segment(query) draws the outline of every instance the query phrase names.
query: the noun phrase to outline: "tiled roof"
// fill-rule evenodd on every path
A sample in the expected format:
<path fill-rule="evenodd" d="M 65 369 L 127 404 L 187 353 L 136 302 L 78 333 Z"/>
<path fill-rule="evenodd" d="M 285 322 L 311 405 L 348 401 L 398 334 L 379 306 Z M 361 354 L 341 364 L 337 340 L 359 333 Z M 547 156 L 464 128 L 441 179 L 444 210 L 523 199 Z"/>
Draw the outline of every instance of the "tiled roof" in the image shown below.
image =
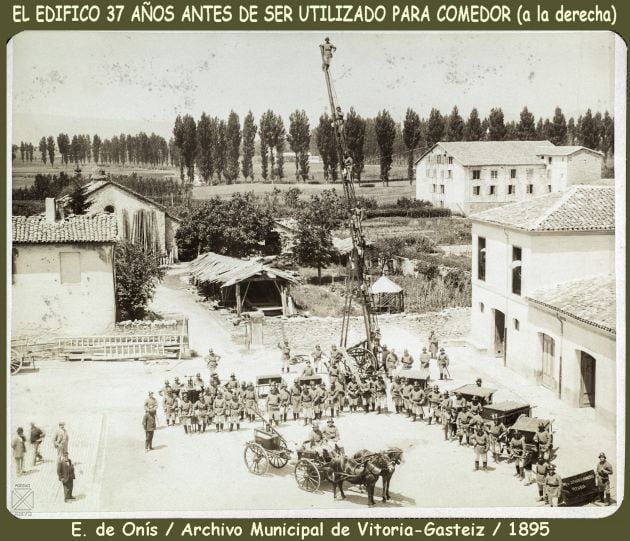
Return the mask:
<path fill-rule="evenodd" d="M 602 153 L 588 148 L 583 146 L 555 146 L 555 147 L 548 149 L 549 148 L 541 149 L 539 153 L 540 155 L 555 156 L 568 156 L 582 150 L 604 157 Z"/>
<path fill-rule="evenodd" d="M 613 275 L 602 275 L 579 280 L 558 284 L 552 287 L 537 290 L 529 294 L 528 300 L 552 310 L 556 310 L 577 320 L 616 334 L 616 311 L 615 280 Z"/>
<path fill-rule="evenodd" d="M 12 216 L 12 241 L 17 244 L 22 243 L 34 244 L 51 243 L 60 243 L 95 242 L 99 243 L 114 242 L 117 235 L 116 216 L 106 213 L 98 213 L 100 214 L 75 216 L 53 223 L 47 221 L 45 217 L 40 215 L 28 216 Z"/>
<path fill-rule="evenodd" d="M 545 151 L 557 148 L 549 141 L 482 141 L 460 142 L 439 142 L 428 150 L 416 161 L 419 161 L 436 146 L 442 147 L 446 153 L 452 156 L 464 166 L 505 165 L 545 165 L 541 159 L 540 154 Z"/>
<path fill-rule="evenodd" d="M 605 186 L 577 185 L 563 192 L 555 192 L 527 200 L 509 204 L 471 215 L 470 220 L 496 224 L 529 231 L 615 231 L 615 193 L 613 187 Z"/>

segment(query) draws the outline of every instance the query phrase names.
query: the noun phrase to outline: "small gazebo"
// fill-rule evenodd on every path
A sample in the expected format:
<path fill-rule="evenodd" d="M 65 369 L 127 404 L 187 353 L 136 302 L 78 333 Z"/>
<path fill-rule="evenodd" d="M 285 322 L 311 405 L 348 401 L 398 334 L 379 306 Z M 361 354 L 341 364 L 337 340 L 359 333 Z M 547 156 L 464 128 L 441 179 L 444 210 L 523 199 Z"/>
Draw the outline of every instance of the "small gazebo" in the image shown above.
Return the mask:
<path fill-rule="evenodd" d="M 369 292 L 372 296 L 376 311 L 381 312 L 404 312 L 404 293 L 402 288 L 385 276 L 381 276 L 369 289 Z"/>

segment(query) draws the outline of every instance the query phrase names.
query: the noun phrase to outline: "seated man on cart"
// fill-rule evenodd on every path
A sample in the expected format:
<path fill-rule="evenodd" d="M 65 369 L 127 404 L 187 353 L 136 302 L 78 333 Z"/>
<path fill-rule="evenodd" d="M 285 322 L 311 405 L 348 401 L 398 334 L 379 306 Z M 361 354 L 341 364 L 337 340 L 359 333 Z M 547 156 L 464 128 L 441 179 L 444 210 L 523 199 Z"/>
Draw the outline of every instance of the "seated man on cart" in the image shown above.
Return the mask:
<path fill-rule="evenodd" d="M 319 422 L 317 420 L 313 420 L 312 425 L 312 429 L 307 440 L 304 441 L 302 448 L 304 450 L 309 450 L 315 452 L 316 456 L 327 462 L 331 459 L 331 454 L 328 446 L 324 440 L 324 436 L 319 426 Z"/>
<path fill-rule="evenodd" d="M 332 418 L 327 420 L 327 426 L 322 430 L 322 434 L 324 438 L 324 444 L 328 449 L 332 453 L 344 454 L 344 449 L 340 441 L 340 436 L 339 431 Z"/>

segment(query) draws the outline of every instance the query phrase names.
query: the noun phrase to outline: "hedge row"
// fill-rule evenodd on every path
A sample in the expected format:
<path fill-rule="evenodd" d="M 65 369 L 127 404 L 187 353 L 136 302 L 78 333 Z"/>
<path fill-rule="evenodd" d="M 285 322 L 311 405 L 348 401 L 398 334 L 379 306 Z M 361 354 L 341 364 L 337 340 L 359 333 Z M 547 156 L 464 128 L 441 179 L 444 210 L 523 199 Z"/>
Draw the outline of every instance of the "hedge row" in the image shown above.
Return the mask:
<path fill-rule="evenodd" d="M 408 209 L 397 207 L 392 207 L 388 208 L 384 208 L 370 209 L 366 210 L 366 218 L 391 217 L 431 218 L 442 217 L 451 217 L 452 213 L 450 209 L 444 208 L 434 208 L 430 207 L 424 208 Z"/>

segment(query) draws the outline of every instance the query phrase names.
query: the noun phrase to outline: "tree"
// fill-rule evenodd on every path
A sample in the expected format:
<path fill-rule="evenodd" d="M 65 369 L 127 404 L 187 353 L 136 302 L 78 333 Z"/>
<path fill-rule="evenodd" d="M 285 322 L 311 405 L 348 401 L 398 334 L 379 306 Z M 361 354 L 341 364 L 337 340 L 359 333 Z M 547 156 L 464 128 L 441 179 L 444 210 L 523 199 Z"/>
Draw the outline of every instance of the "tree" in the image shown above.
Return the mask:
<path fill-rule="evenodd" d="M 18 145 L 14 144 L 12 144 L 12 161 L 13 161 L 17 158 L 17 154 L 19 149 Z"/>
<path fill-rule="evenodd" d="M 275 225 L 273 213 L 270 209 L 265 209 L 256 204 L 255 196 L 251 193 L 241 194 L 237 192 L 230 199 L 222 200 L 216 197 L 195 206 L 187 217 L 185 217 L 176 234 L 176 239 L 180 257 L 184 261 L 193 259 L 203 252 L 210 251 L 235 257 L 241 257 L 259 253 L 263 250 L 262 246 L 273 237 L 273 230 Z"/>
<path fill-rule="evenodd" d="M 118 320 L 135 319 L 140 319 L 144 316 L 148 303 L 153 297 L 156 288 L 164 273 L 159 264 L 155 254 L 144 251 L 141 247 L 128 242 L 117 242 L 115 249 L 115 295 Z"/>
<path fill-rule="evenodd" d="M 543 140 L 545 139 L 544 126 L 543 120 L 541 116 L 537 121 L 536 128 L 536 140 Z"/>
<path fill-rule="evenodd" d="M 94 158 L 95 163 L 98 163 L 100 158 L 100 154 L 102 142 L 100 138 L 97 134 L 94 134 L 93 138 L 92 139 L 92 151 Z"/>
<path fill-rule="evenodd" d="M 239 161 L 240 153 L 240 147 L 242 135 L 239 116 L 232 110 L 229 115 L 226 130 L 226 164 L 224 174 L 228 184 L 235 182 L 238 178 L 240 167 Z"/>
<path fill-rule="evenodd" d="M 47 139 L 46 143 L 49 160 L 51 164 L 51 166 L 54 166 L 55 154 L 55 140 L 53 136 L 49 136 Z"/>
<path fill-rule="evenodd" d="M 31 143 L 29 143 L 28 146 L 28 158 L 30 162 L 33 162 L 34 156 L 34 145 Z"/>
<path fill-rule="evenodd" d="M 443 139 L 445 130 L 445 121 L 439 110 L 432 107 L 429 117 L 427 128 L 427 145 L 432 146 Z"/>
<path fill-rule="evenodd" d="M 296 181 L 301 177 L 304 183 L 308 179 L 309 167 L 310 128 L 308 116 L 304 110 L 296 110 L 289 116 L 290 124 L 289 131 L 287 138 L 291 149 L 295 156 L 295 169 Z"/>
<path fill-rule="evenodd" d="M 213 152 L 213 147 L 216 142 L 215 134 L 213 133 L 212 124 L 210 118 L 203 112 L 197 126 L 197 163 L 200 174 L 205 183 L 211 183 L 212 177 L 214 171 Z"/>
<path fill-rule="evenodd" d="M 334 129 L 332 125 L 332 120 L 326 112 L 320 116 L 319 123 L 316 133 L 317 147 L 323 163 L 324 175 L 327 182 L 331 175 L 333 181 L 337 179 L 337 168 L 339 163 L 339 159 L 337 151 Z"/>
<path fill-rule="evenodd" d="M 533 114 L 529 112 L 528 108 L 525 106 L 522 110 L 520 114 L 520 120 L 517 126 L 517 136 L 519 140 L 527 141 L 532 140 L 536 140 L 536 130 L 535 119 Z"/>
<path fill-rule="evenodd" d="M 71 151 L 72 159 L 75 163 L 77 168 L 78 166 L 81 154 L 81 144 L 79 139 L 77 135 L 73 135 L 71 145 Z M 113 139 L 117 139 L 116 135 Z"/>
<path fill-rule="evenodd" d="M 501 108 L 492 108 L 488 117 L 488 140 L 493 141 L 501 141 L 505 140 L 507 130 L 504 121 L 504 115 Z"/>
<path fill-rule="evenodd" d="M 21 161 L 24 162 L 26 147 L 25 143 L 22 141 L 21 140 L 19 148 L 20 156 Z"/>
<path fill-rule="evenodd" d="M 565 117 L 560 107 L 556 107 L 555 110 L 554 116 L 551 123 L 549 137 L 550 141 L 555 145 L 563 145 L 565 141 L 567 133 L 567 126 Z"/>
<path fill-rule="evenodd" d="M 226 124 L 224 120 L 221 120 L 216 117 L 213 119 L 214 129 L 216 132 L 216 142 L 213 148 L 213 159 L 218 180 L 220 181 L 225 172 L 227 160 L 227 145 Z"/>
<path fill-rule="evenodd" d="M 447 127 L 447 141 L 462 141 L 464 137 L 464 131 L 465 125 L 463 120 L 459 113 L 457 106 L 454 106 L 452 111 L 448 118 Z"/>
<path fill-rule="evenodd" d="M 70 203 L 69 205 L 74 215 L 81 215 L 86 213 L 89 207 L 94 203 L 88 200 L 88 195 L 86 192 L 86 185 L 81 184 L 78 180 L 75 180 L 75 186 L 72 192 L 70 192 Z"/>
<path fill-rule="evenodd" d="M 514 121 L 510 121 L 505 125 L 506 129 L 505 138 L 506 141 L 511 141 L 518 140 L 518 129 L 517 125 Z"/>
<path fill-rule="evenodd" d="M 464 131 L 464 140 L 469 141 L 478 141 L 484 139 L 484 132 L 482 129 L 482 125 L 476 108 L 473 108 L 466 123 Z"/>
<path fill-rule="evenodd" d="M 396 125 L 390 114 L 386 109 L 377 114 L 375 121 L 375 128 L 377 141 L 380 152 L 380 171 L 381 179 L 384 185 L 389 185 L 389 173 L 393 159 L 393 150 L 394 140 L 396 136 Z"/>
<path fill-rule="evenodd" d="M 180 114 L 176 118 L 173 130 L 174 142 L 175 146 L 178 148 L 180 157 L 180 179 L 184 182 L 184 166 L 183 151 L 185 135 L 184 131 L 183 120 Z"/>
<path fill-rule="evenodd" d="M 567 125 L 567 134 L 566 143 L 569 145 L 574 145 L 576 141 L 576 128 L 575 121 L 573 117 L 571 117 L 568 122 Z"/>
<path fill-rule="evenodd" d="M 614 120 L 610 115 L 608 111 L 606 111 L 603 118 L 602 122 L 601 145 L 601 149 L 605 156 L 608 156 L 608 153 L 614 153 Z"/>
<path fill-rule="evenodd" d="M 355 110 L 351 107 L 346 116 L 345 125 L 345 137 L 348 150 L 353 160 L 353 165 L 352 169 L 353 175 L 357 178 L 359 183 L 361 182 L 361 176 L 365 163 L 364 145 L 365 141 L 366 122 L 362 117 L 357 114 Z"/>
<path fill-rule="evenodd" d="M 44 164 L 48 163 L 47 162 L 47 141 L 46 137 L 42 137 L 39 143 L 39 150 L 41 154 L 41 158 Z"/>
<path fill-rule="evenodd" d="M 243 127 L 243 147 L 242 172 L 245 179 L 249 178 L 253 181 L 254 180 L 253 159 L 255 151 L 255 139 L 257 131 L 257 127 L 255 123 L 254 117 L 250 109 L 244 120 Z"/>
<path fill-rule="evenodd" d="M 597 112 L 593 117 L 593 129 L 594 137 L 593 139 L 595 146 L 588 148 L 592 148 L 595 150 L 601 150 L 601 140 L 603 132 L 603 122 L 601 113 Z"/>
<path fill-rule="evenodd" d="M 181 150 L 182 157 L 187 170 L 187 176 L 189 185 L 192 186 L 194 179 L 195 156 L 197 148 L 196 133 L 196 124 L 193 117 L 190 115 L 185 115 L 182 120 L 182 124 L 183 138 Z"/>
<path fill-rule="evenodd" d="M 309 202 L 302 206 L 297 216 L 298 229 L 294 251 L 295 256 L 299 264 L 317 268 L 318 274 L 318 281 L 321 285 L 321 269 L 326 267 L 331 263 L 336 252 L 332 240 L 332 231 L 340 226 L 341 221 L 339 209 L 342 207 L 334 190 L 327 190 L 319 194 L 311 195 Z"/>
<path fill-rule="evenodd" d="M 414 152 L 420 141 L 422 136 L 420 119 L 417 113 L 409 107 L 406 112 L 405 119 L 403 125 L 403 140 L 408 152 L 408 178 L 411 184 L 414 177 Z"/>

